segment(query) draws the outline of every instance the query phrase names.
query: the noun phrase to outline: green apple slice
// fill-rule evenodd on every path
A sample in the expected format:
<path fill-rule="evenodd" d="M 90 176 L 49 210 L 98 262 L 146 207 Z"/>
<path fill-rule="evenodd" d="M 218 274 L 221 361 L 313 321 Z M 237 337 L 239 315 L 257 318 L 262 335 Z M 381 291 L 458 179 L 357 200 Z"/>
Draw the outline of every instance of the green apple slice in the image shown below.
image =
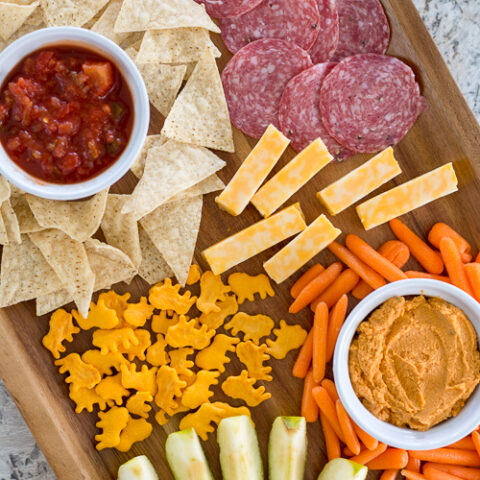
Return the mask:
<path fill-rule="evenodd" d="M 277 417 L 273 424 L 269 439 L 269 480 L 302 480 L 304 477 L 307 449 L 307 439 L 306 422 L 304 417 Z"/>
<path fill-rule="evenodd" d="M 160 480 L 154 468 L 149 460 L 146 456 L 142 455 L 143 456 L 138 456 L 121 465 L 118 471 L 118 480 Z"/>
<path fill-rule="evenodd" d="M 329 461 L 319 475 L 318 480 L 365 480 L 368 472 L 368 468 L 362 465 L 352 461 L 340 458 Z"/>

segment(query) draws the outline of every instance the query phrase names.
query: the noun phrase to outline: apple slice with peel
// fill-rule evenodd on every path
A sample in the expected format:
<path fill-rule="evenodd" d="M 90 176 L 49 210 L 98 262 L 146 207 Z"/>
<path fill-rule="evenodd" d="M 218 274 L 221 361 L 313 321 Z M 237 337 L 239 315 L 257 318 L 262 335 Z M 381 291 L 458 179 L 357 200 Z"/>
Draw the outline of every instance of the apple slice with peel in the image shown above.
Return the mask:
<path fill-rule="evenodd" d="M 218 427 L 217 434 L 217 438 L 220 448 L 220 462 L 223 476 L 223 480 L 264 480 L 263 466 L 256 432 L 252 422 L 249 417 L 244 415 L 222 419 Z"/>
<path fill-rule="evenodd" d="M 154 468 L 149 460 L 146 456 L 142 455 L 143 456 L 138 456 L 121 465 L 118 471 L 118 480 L 158 480 L 159 478 Z"/>
<path fill-rule="evenodd" d="M 176 480 L 214 480 L 198 437 L 194 429 L 188 429 L 173 433 L 168 436 L 166 443 L 166 454 L 169 465 Z"/>
<path fill-rule="evenodd" d="M 319 475 L 318 480 L 365 480 L 368 472 L 368 468 L 360 464 L 341 458 L 340 458 L 329 461 Z"/>
<path fill-rule="evenodd" d="M 303 480 L 306 462 L 307 442 L 306 422 L 304 417 L 277 417 L 274 422 L 271 431 L 269 439 L 269 480 Z"/>

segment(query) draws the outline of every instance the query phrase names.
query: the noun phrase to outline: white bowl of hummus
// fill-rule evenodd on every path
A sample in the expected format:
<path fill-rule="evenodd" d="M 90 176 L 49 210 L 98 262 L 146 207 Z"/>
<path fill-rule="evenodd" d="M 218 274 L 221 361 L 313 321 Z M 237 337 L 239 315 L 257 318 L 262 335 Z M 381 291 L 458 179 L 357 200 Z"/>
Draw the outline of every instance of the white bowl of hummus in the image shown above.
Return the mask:
<path fill-rule="evenodd" d="M 338 339 L 334 357 L 333 371 L 340 399 L 351 417 L 359 426 L 375 438 L 391 446 L 411 450 L 426 450 L 448 446 L 469 434 L 480 424 L 480 358 L 479 348 L 480 328 L 480 303 L 453 285 L 435 280 L 410 279 L 392 283 L 377 290 L 361 301 L 348 317 Z"/>

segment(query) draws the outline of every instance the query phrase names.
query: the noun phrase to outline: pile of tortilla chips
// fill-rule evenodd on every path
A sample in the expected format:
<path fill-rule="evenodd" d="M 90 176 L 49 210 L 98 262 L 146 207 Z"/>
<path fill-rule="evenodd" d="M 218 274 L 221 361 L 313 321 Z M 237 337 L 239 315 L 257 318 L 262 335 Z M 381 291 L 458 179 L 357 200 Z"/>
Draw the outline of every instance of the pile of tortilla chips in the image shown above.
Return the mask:
<path fill-rule="evenodd" d="M 74 300 L 82 316 L 87 314 L 93 293 L 121 281 L 130 282 L 137 273 L 151 285 L 173 275 L 184 286 L 189 271 L 201 222 L 203 195 L 225 187 L 216 174 L 226 163 L 206 148 L 234 152 L 232 130 L 219 72 L 215 60 L 221 54 L 210 39 L 210 31 L 218 33 L 219 29 L 206 13 L 204 7 L 192 0 L 10 0 L 0 2 L 0 50 L 27 33 L 49 26 L 73 26 L 87 28 L 104 35 L 124 48 L 135 62 L 144 78 L 152 105 L 166 117 L 162 131 L 148 137 L 141 154 L 131 169 L 139 181 L 131 194 L 115 194 L 104 191 L 87 200 L 72 202 L 64 202 L 41 199 L 22 192 L 0 177 L 0 244 L 4 245 L 0 277 L 0 308 L 33 299 L 37 301 L 37 315 L 42 315 Z"/>

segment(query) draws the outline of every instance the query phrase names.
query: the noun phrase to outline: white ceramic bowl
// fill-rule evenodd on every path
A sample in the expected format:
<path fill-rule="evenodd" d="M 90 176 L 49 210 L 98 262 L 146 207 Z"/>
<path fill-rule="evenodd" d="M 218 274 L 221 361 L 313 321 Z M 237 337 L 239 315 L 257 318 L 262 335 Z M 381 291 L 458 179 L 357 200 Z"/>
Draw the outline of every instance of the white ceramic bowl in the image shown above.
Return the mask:
<path fill-rule="evenodd" d="M 477 387 L 459 414 L 437 425 L 425 432 L 421 432 L 405 428 L 400 428 L 380 420 L 367 410 L 360 401 L 353 390 L 349 374 L 349 350 L 354 336 L 360 323 L 368 318 L 373 311 L 387 300 L 395 296 L 422 295 L 433 297 L 439 297 L 462 309 L 469 318 L 480 339 L 480 304 L 470 296 L 458 288 L 444 282 L 434 280 L 416 279 L 409 279 L 389 284 L 373 292 L 358 304 L 348 317 L 340 333 L 335 351 L 333 368 L 335 380 L 339 396 L 345 408 L 354 421 L 364 430 L 378 440 L 394 447 L 410 450 L 426 450 L 443 447 L 459 440 L 472 432 L 480 423 L 480 388 Z"/>
<path fill-rule="evenodd" d="M 150 116 L 149 99 L 143 79 L 135 64 L 125 52 L 116 44 L 102 35 L 85 29 L 70 27 L 54 27 L 36 31 L 20 38 L 0 53 L 0 86 L 4 83 L 5 79 L 19 62 L 33 52 L 49 46 L 66 46 L 70 45 L 87 48 L 111 60 L 119 70 L 130 89 L 133 99 L 135 117 L 131 136 L 128 145 L 120 157 L 105 171 L 89 180 L 73 184 L 61 185 L 47 182 L 30 175 L 12 161 L 0 143 L 0 173 L 16 186 L 25 191 L 40 197 L 57 200 L 73 200 L 87 197 L 97 193 L 118 181 L 129 169 L 142 148 L 148 131 Z"/>

